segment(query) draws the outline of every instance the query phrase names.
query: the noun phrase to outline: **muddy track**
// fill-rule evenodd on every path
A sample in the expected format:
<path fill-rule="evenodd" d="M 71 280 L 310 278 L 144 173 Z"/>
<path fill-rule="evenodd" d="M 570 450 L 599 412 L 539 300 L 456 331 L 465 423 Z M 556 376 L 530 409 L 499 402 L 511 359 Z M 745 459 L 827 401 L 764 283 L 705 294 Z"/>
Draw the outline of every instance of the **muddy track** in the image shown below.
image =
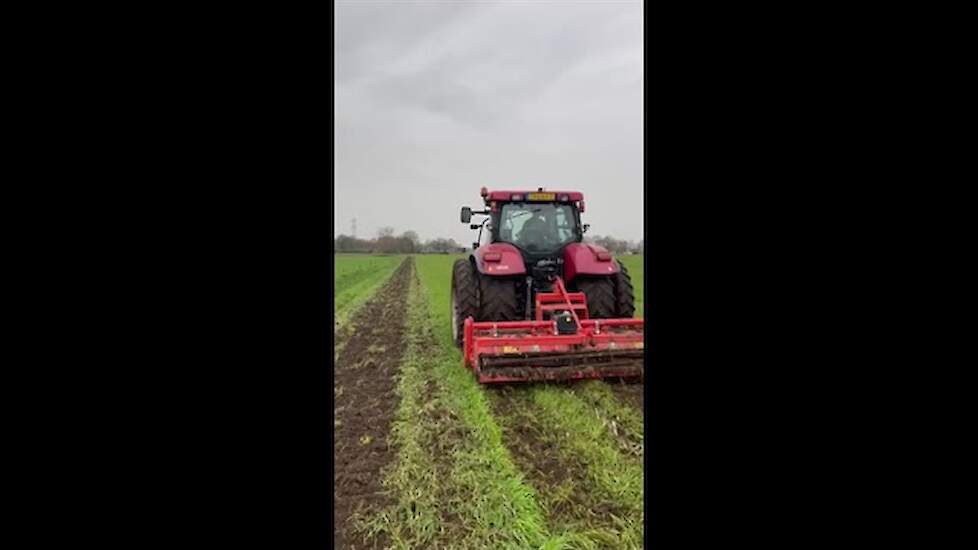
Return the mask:
<path fill-rule="evenodd" d="M 450 548 L 465 536 L 465 524 L 450 504 L 454 487 L 449 483 L 453 465 L 452 454 L 472 439 L 458 415 L 447 407 L 442 396 L 444 390 L 436 373 L 438 357 L 423 350 L 434 350 L 439 347 L 427 309 L 427 303 L 413 303 L 410 307 L 415 308 L 412 324 L 408 329 L 407 367 L 401 372 L 406 376 L 416 376 L 419 383 L 416 390 L 402 394 L 403 404 L 416 413 L 410 420 L 415 436 L 414 442 L 426 458 L 425 465 L 407 466 L 398 478 L 402 485 L 393 490 L 392 498 L 400 499 L 398 504 L 388 513 L 406 526 L 399 534 L 400 543 L 416 548 Z M 434 516 L 438 529 L 423 531 L 412 529 L 425 523 L 410 520 Z M 418 297 L 422 291 L 416 270 L 412 282 L 411 296 Z M 397 474 L 395 470 L 389 470 L 386 475 Z M 391 464 L 399 468 L 406 464 Z M 411 365 L 412 361 L 417 361 L 417 367 Z"/>
<path fill-rule="evenodd" d="M 624 517 L 628 512 L 616 504 L 599 498 L 589 485 L 586 463 L 579 460 L 567 460 L 559 456 L 560 436 L 553 433 L 552 426 L 544 425 L 530 413 L 533 407 L 523 390 L 505 386 L 491 389 L 489 396 L 494 412 L 503 430 L 507 447 L 529 483 L 535 488 L 547 512 L 549 528 L 557 532 L 564 530 L 585 530 L 592 526 L 612 526 L 610 519 L 613 515 Z M 611 548 L 599 543 L 598 548 Z"/>
<path fill-rule="evenodd" d="M 354 314 L 349 324 L 354 328 L 349 332 L 334 364 L 334 547 L 346 550 L 361 550 L 369 548 L 384 548 L 388 541 L 379 538 L 366 545 L 353 532 L 354 526 L 350 520 L 356 513 L 369 513 L 388 503 L 381 486 L 381 470 L 395 458 L 394 450 L 388 448 L 389 427 L 398 402 L 394 391 L 406 341 L 405 312 L 408 289 L 413 272 L 413 258 L 407 257 L 380 290 Z"/>
<path fill-rule="evenodd" d="M 619 400 L 631 404 L 644 413 L 644 383 L 625 383 L 617 381 L 607 382 L 613 392 Z"/>

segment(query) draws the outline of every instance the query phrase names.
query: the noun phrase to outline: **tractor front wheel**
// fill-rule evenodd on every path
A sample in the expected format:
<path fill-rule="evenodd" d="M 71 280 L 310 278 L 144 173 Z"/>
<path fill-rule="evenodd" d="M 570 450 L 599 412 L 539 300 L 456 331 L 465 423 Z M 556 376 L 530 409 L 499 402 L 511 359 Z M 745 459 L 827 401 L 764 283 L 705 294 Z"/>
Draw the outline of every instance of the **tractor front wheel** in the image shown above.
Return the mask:
<path fill-rule="evenodd" d="M 451 298 L 452 333 L 454 342 L 458 347 L 462 347 L 464 335 L 464 321 L 469 316 L 476 318 L 478 313 L 477 274 L 471 263 L 465 259 L 459 259 L 454 263 L 453 270 Z"/>

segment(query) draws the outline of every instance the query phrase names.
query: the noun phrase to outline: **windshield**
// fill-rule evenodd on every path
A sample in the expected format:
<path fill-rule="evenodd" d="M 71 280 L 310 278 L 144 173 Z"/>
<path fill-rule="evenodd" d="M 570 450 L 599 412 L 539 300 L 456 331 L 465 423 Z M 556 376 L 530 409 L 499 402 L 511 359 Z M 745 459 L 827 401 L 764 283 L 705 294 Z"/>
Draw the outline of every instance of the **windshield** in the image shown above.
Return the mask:
<path fill-rule="evenodd" d="M 536 203 L 507 203 L 502 206 L 499 223 L 499 240 L 512 243 L 528 251 L 551 251 L 577 239 L 577 223 L 573 206 L 566 204 Z"/>

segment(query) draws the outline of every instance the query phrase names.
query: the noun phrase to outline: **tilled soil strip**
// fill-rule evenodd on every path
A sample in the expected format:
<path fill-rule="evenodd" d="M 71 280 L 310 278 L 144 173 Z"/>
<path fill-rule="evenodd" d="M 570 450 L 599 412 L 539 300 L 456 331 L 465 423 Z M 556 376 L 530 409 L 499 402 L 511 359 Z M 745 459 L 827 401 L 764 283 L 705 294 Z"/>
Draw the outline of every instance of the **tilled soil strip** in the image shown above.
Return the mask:
<path fill-rule="evenodd" d="M 397 532 L 397 546 L 417 548 L 448 548 L 463 535 L 463 526 L 455 513 L 446 506 L 444 481 L 450 478 L 452 463 L 451 453 L 461 446 L 467 438 L 465 427 L 454 412 L 446 407 L 439 395 L 442 390 L 435 374 L 437 356 L 430 352 L 438 347 L 426 310 L 427 304 L 420 300 L 421 287 L 415 271 L 411 284 L 408 316 L 410 320 L 398 392 L 400 400 L 391 432 L 391 440 L 398 452 L 398 458 L 385 473 L 384 485 L 397 503 L 363 525 L 368 535 Z"/>
<path fill-rule="evenodd" d="M 532 406 L 524 388 L 500 387 L 489 392 L 494 412 L 504 430 L 506 444 L 520 468 L 540 496 L 547 509 L 549 527 L 555 532 L 576 532 L 597 548 L 615 548 L 615 525 L 611 520 L 612 516 L 624 517 L 628 512 L 616 503 L 601 499 L 589 485 L 587 465 L 580 461 L 566 460 L 554 446 L 559 438 L 550 433 L 554 427 L 544 425 L 531 414 Z"/>
<path fill-rule="evenodd" d="M 643 414 L 640 405 L 636 400 L 641 398 L 643 388 L 641 384 L 626 386 L 617 385 L 619 391 L 615 391 L 616 385 L 591 381 L 575 384 L 569 391 L 593 408 L 596 420 L 602 423 L 610 436 L 618 440 L 620 448 L 624 454 L 640 457 L 644 454 L 644 429 L 642 419 Z"/>
<path fill-rule="evenodd" d="M 431 550 L 565 548 L 545 530 L 543 515 L 530 487 L 526 485 L 502 444 L 498 427 L 492 418 L 490 407 L 470 372 L 463 369 L 459 355 L 436 335 L 439 317 L 432 318 L 430 304 L 419 279 L 409 298 L 409 325 L 405 357 L 399 373 L 400 382 L 396 391 L 401 398 L 391 430 L 391 441 L 398 457 L 385 472 L 384 486 L 394 503 L 360 524 L 366 536 L 387 535 L 393 547 Z"/>
<path fill-rule="evenodd" d="M 397 403 L 394 393 L 397 373 L 405 346 L 405 311 L 408 287 L 413 271 L 413 258 L 407 257 L 386 284 L 352 316 L 351 323 L 353 327 L 334 364 L 334 547 L 346 549 L 384 548 L 389 541 L 376 539 L 367 547 L 354 534 L 351 518 L 356 512 L 369 513 L 387 504 L 381 485 L 381 470 L 395 457 L 387 443 L 389 428 Z"/>
<path fill-rule="evenodd" d="M 634 406 L 644 413 L 644 383 L 626 383 L 615 381 L 613 382 L 608 382 L 608 384 L 614 394 L 621 400 Z"/>

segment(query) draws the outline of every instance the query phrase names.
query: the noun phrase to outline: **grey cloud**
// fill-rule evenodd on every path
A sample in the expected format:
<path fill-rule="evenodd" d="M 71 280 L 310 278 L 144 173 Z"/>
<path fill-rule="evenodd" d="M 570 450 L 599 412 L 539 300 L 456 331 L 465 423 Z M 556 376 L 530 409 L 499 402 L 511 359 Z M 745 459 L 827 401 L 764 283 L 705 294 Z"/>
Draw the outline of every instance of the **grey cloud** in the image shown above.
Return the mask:
<path fill-rule="evenodd" d="M 336 233 L 349 232 L 349 219 L 357 215 L 360 235 L 370 235 L 383 224 L 416 231 L 424 238 L 447 236 L 469 243 L 471 234 L 457 222 L 458 206 L 476 203 L 478 187 L 538 186 L 581 189 L 589 199 L 588 221 L 596 233 L 637 240 L 642 235 L 642 9 L 639 3 L 562 3 L 556 2 L 490 3 L 436 2 L 416 3 L 340 2 L 336 16 L 335 132 Z"/>

